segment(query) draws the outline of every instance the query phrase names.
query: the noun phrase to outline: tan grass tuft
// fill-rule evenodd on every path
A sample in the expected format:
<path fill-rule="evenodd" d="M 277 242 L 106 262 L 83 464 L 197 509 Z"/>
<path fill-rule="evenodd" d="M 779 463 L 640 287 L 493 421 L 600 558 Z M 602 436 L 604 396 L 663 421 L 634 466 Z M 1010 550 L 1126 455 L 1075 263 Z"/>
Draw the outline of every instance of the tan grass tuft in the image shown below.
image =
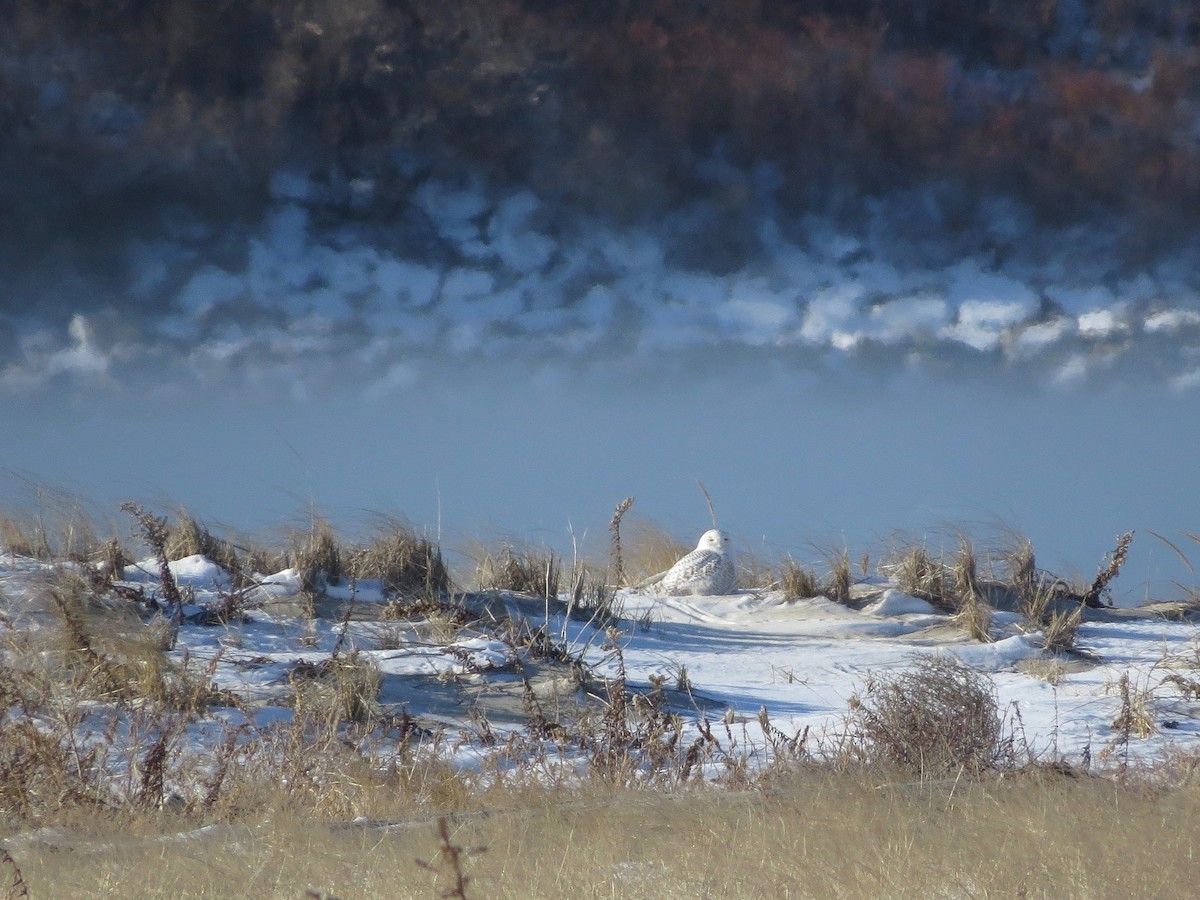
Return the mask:
<path fill-rule="evenodd" d="M 830 599 L 838 603 L 847 604 L 851 599 L 851 588 L 854 582 L 848 550 L 843 549 L 837 553 L 829 560 L 830 576 L 824 587 L 824 594 Z"/>
<path fill-rule="evenodd" d="M 961 603 L 958 610 L 953 617 L 956 624 L 972 639 L 984 643 L 994 641 L 990 632 L 993 618 L 993 608 L 979 595 L 977 594 Z"/>
<path fill-rule="evenodd" d="M 1084 608 L 1083 604 L 1079 604 L 1070 609 L 1054 611 L 1048 617 L 1043 619 L 1043 649 L 1053 654 L 1075 652 L 1078 629 L 1081 622 Z"/>
<path fill-rule="evenodd" d="M 894 557 L 889 564 L 899 588 L 906 593 L 926 600 L 936 606 L 953 612 L 954 604 L 949 595 L 947 574 L 940 558 L 934 558 L 923 544 L 911 544 Z"/>
<path fill-rule="evenodd" d="M 451 592 L 451 582 L 440 548 L 424 537 L 397 523 L 392 523 L 367 545 L 355 548 L 350 553 L 346 568 L 350 577 L 357 579 L 380 579 L 386 593 L 406 598 L 426 597 L 439 598 Z"/>
<path fill-rule="evenodd" d="M 298 571 L 302 589 L 309 592 L 320 593 L 323 589 L 327 579 L 337 579 L 344 575 L 342 549 L 330 523 L 318 517 L 313 517 L 309 529 L 302 531 L 296 531 L 291 534 L 285 556 L 287 564 Z"/>
<path fill-rule="evenodd" d="M 504 543 L 496 550 L 483 550 L 477 561 L 476 577 L 479 590 L 503 590 L 528 593 L 548 599 L 557 598 L 560 589 L 561 563 L 557 555 L 550 550 Z"/>
<path fill-rule="evenodd" d="M 800 599 L 816 597 L 822 595 L 822 587 L 814 569 L 804 566 L 789 556 L 784 558 L 779 569 L 777 579 L 781 591 L 790 599 Z"/>
<path fill-rule="evenodd" d="M 297 716 L 332 725 L 344 722 L 368 723 L 379 716 L 378 697 L 383 678 L 373 660 L 357 651 L 344 655 L 335 655 L 317 664 L 300 663 L 288 674 L 295 693 L 295 706 Z"/>
<path fill-rule="evenodd" d="M 15 554 L 45 561 L 66 560 L 81 564 L 90 562 L 98 555 L 105 539 L 100 537 L 95 519 L 83 501 L 67 492 L 43 487 L 31 487 L 33 512 L 0 515 L 0 549 Z"/>
<path fill-rule="evenodd" d="M 1037 575 L 1036 556 L 1032 542 L 1024 536 L 1015 535 L 1011 544 L 1002 554 L 1008 569 L 1008 583 L 1020 598 L 1032 597 L 1038 589 L 1040 580 Z"/>
<path fill-rule="evenodd" d="M 980 596 L 978 568 L 978 562 L 974 545 L 966 535 L 959 534 L 959 546 L 949 568 L 949 575 L 956 604 L 965 605 Z"/>

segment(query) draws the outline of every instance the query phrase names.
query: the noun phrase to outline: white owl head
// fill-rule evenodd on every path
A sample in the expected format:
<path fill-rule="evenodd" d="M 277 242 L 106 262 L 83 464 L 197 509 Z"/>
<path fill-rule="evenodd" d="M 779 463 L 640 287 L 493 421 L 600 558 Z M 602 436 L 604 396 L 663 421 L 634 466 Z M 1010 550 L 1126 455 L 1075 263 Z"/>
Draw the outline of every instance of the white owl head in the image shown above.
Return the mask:
<path fill-rule="evenodd" d="M 724 553 L 732 551 L 732 542 L 730 537 L 726 532 L 716 529 L 710 529 L 701 536 L 696 549 L 701 550 L 711 550 Z"/>

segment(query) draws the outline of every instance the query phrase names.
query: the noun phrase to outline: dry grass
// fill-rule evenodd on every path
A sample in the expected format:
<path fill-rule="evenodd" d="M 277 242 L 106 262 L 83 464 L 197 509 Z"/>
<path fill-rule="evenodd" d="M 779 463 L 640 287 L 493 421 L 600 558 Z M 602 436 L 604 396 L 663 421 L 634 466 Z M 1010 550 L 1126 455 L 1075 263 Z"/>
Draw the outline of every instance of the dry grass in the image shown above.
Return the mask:
<path fill-rule="evenodd" d="M 790 598 L 796 599 L 822 596 L 839 603 L 848 604 L 852 600 L 851 591 L 854 581 L 848 550 L 828 552 L 825 557 L 827 574 L 824 578 L 819 577 L 813 567 L 800 564 L 790 556 L 785 557 L 776 571 L 772 584 Z"/>
<path fill-rule="evenodd" d="M 966 534 L 959 532 L 954 535 L 958 546 L 951 554 L 943 549 L 935 553 L 923 542 L 910 541 L 891 553 L 882 568 L 891 574 L 901 590 L 913 596 L 919 597 L 948 612 L 955 613 L 976 601 L 983 601 L 984 595 L 981 586 L 985 576 L 981 573 L 978 555 L 974 544 Z"/>
<path fill-rule="evenodd" d="M 1010 535 L 1009 545 L 1001 554 L 1008 571 L 1008 583 L 1020 598 L 1033 598 L 1037 593 L 1042 580 L 1038 574 L 1034 547 L 1031 541 L 1022 535 Z"/>
<path fill-rule="evenodd" d="M 1156 668 L 1166 673 L 1162 678 L 1162 685 L 1169 685 L 1187 700 L 1200 700 L 1200 642 L 1194 641 L 1187 651 L 1165 655 Z"/>
<path fill-rule="evenodd" d="M 0 825 L 80 822 L 80 812 L 101 810 L 111 823 L 134 828 L 143 812 L 172 801 L 188 812 L 224 820 L 256 821 L 272 813 L 351 817 L 364 814 L 393 814 L 422 803 L 465 797 L 465 785 L 440 759 L 436 747 L 414 751 L 413 744 L 425 740 L 403 716 L 398 722 L 381 715 L 377 702 L 381 679 L 375 664 L 359 654 L 335 652 L 323 662 L 298 664 L 291 674 L 296 714 L 280 725 L 226 727 L 210 720 L 205 730 L 224 729 L 224 739 L 217 747 L 182 740 L 184 729 L 214 703 L 237 705 L 237 700 L 212 687 L 215 660 L 201 669 L 169 660 L 154 639 L 155 626 L 89 610 L 87 595 L 52 585 L 47 603 L 57 611 L 57 622 L 35 633 L 8 632 L 0 649 Z M 385 734 L 391 737 L 384 752 L 371 748 Z M 170 798 L 168 786 L 179 787 L 183 797 Z"/>
<path fill-rule="evenodd" d="M 982 643 L 992 642 L 991 628 L 993 619 L 993 608 L 979 595 L 975 595 L 961 603 L 953 618 L 955 623 L 971 638 Z"/>
<path fill-rule="evenodd" d="M 616 598 L 615 579 L 611 584 L 607 576 L 607 571 L 595 572 L 586 565 L 576 562 L 573 566 L 570 594 L 568 601 L 568 613 L 573 614 L 578 613 L 590 617 L 595 614 L 598 619 L 620 617 L 621 611 L 615 603 Z"/>
<path fill-rule="evenodd" d="M 955 603 L 960 607 L 980 599 L 978 562 L 974 543 L 964 534 L 959 534 L 959 546 L 948 568 Z"/>
<path fill-rule="evenodd" d="M 97 523 L 97 517 L 84 501 L 64 491 L 29 485 L 30 498 L 23 505 L 28 511 L 0 514 L 0 549 L 17 555 L 43 560 L 67 560 L 78 563 L 96 562 L 106 541 L 116 536 L 115 522 L 102 529 Z M 100 537 L 106 529 L 110 537 Z"/>
<path fill-rule="evenodd" d="M 337 579 L 344 575 L 342 548 L 332 526 L 326 521 L 314 515 L 307 529 L 293 531 L 289 537 L 285 557 L 286 564 L 298 571 L 303 590 L 318 593 L 323 589 L 328 579 Z"/>
<path fill-rule="evenodd" d="M 294 691 L 294 704 L 297 715 L 330 726 L 345 722 L 369 723 L 378 718 L 380 711 L 378 700 L 382 677 L 376 664 L 368 657 L 355 651 L 345 655 L 335 654 L 318 664 L 300 663 L 288 675 Z"/>
<path fill-rule="evenodd" d="M 1130 678 L 1129 673 L 1125 671 L 1114 685 L 1108 686 L 1120 697 L 1121 705 L 1117 715 L 1112 723 L 1112 728 L 1118 733 L 1117 740 L 1127 745 L 1130 738 L 1146 738 L 1158 731 L 1153 706 L 1153 695 L 1149 686 L 1136 683 Z"/>
<path fill-rule="evenodd" d="M 1051 657 L 1049 658 L 1037 658 L 1026 660 L 1021 670 L 1025 674 L 1053 685 L 1058 685 L 1062 683 L 1068 674 L 1068 670 L 1059 658 Z"/>
<path fill-rule="evenodd" d="M 832 556 L 829 560 L 830 575 L 824 586 L 824 594 L 833 601 L 845 604 L 850 602 L 853 579 L 848 551 L 843 549 Z"/>
<path fill-rule="evenodd" d="M 386 522 L 372 541 L 351 551 L 346 568 L 350 577 L 358 579 L 381 579 L 385 593 L 405 598 L 427 597 L 440 599 L 451 591 L 450 577 L 440 548 L 424 536 L 420 536 L 399 522 Z"/>
<path fill-rule="evenodd" d="M 202 555 L 231 573 L 238 573 L 242 566 L 236 549 L 231 543 L 212 534 L 208 527 L 190 515 L 186 509 L 182 508 L 177 511 L 174 524 L 169 527 L 164 549 L 169 560 L 176 560 L 195 555 Z"/>
<path fill-rule="evenodd" d="M 1002 761 L 1004 750 L 1001 727 L 994 687 L 988 677 L 950 657 L 927 656 L 918 658 L 912 667 L 892 676 L 870 677 L 860 695 L 853 697 L 847 723 L 852 746 L 863 760 L 890 766 L 923 777 L 965 770 L 968 774 L 982 772 Z"/>
<path fill-rule="evenodd" d="M 779 568 L 776 580 L 780 589 L 788 598 L 797 599 L 811 598 L 819 596 L 824 592 L 821 582 L 813 568 L 804 566 L 789 556 L 784 558 Z"/>
<path fill-rule="evenodd" d="M 440 874 L 421 869 L 414 860 L 432 860 L 446 842 L 462 849 L 467 896 L 506 898 L 609 897 L 852 898 L 944 896 L 948 888 L 964 895 L 995 897 L 1187 897 L 1193 892 L 1200 831 L 1200 796 L 1195 789 L 1148 791 L 1096 779 L 1032 776 L 1011 779 L 910 785 L 814 773 L 779 781 L 768 792 L 666 794 L 623 791 L 497 796 L 481 811 L 449 815 L 446 839 L 439 836 L 439 814 L 409 815 L 389 827 L 327 826 L 312 817 L 273 815 L 256 825 L 222 826 L 200 834 L 193 823 L 165 819 L 128 832 L 95 825 L 47 840 L 21 839 L 7 844 L 33 895 L 80 897 L 247 897 L 292 900 L 306 895 L 378 898 L 438 896 L 454 887 L 457 875 L 444 865 Z"/>
<path fill-rule="evenodd" d="M 749 548 L 742 548 L 736 553 L 737 585 L 743 588 L 766 590 L 775 589 L 778 585 L 777 567 L 773 566 L 762 557 Z"/>
<path fill-rule="evenodd" d="M 37 697 L 70 696 L 76 701 L 118 701 L 126 703 L 146 703 L 168 710 L 188 713 L 228 702 L 228 697 L 211 687 L 212 663 L 199 667 L 186 658 L 182 663 L 171 661 L 166 652 L 174 643 L 174 626 L 161 616 L 145 618 L 128 609 L 113 609 L 101 605 L 88 583 L 75 574 L 65 571 L 44 585 L 41 595 L 32 599 L 32 605 L 48 612 L 50 627 L 30 633 L 11 632 L 3 643 L 6 664 Z"/>
<path fill-rule="evenodd" d="M 660 526 L 647 520 L 635 518 L 632 523 L 626 523 L 623 532 L 623 552 L 624 568 L 628 582 L 636 584 L 665 571 L 695 547 L 695 543 L 683 544 Z"/>
<path fill-rule="evenodd" d="M 1042 646 L 1048 652 L 1059 654 L 1075 652 L 1078 629 L 1082 620 L 1084 605 L 1080 604 L 1071 609 L 1053 612 L 1043 623 L 1042 628 L 1043 637 Z"/>
<path fill-rule="evenodd" d="M 891 555 L 883 568 L 889 571 L 900 589 L 906 593 L 926 600 L 934 605 L 952 612 L 955 605 L 949 597 L 949 578 L 940 556 L 933 556 L 923 544 L 914 543 Z"/>
<path fill-rule="evenodd" d="M 560 589 L 561 573 L 561 562 L 554 552 L 546 549 L 506 542 L 494 549 L 482 548 L 476 558 L 476 582 L 479 590 L 504 590 L 528 593 L 547 598 L 557 598 Z"/>
<path fill-rule="evenodd" d="M 1075 652 L 1078 629 L 1083 617 L 1084 604 L 1065 591 L 1062 582 L 1031 571 L 1028 575 L 1022 574 L 1012 585 L 1017 594 L 1019 609 L 1030 627 L 1042 631 L 1042 648 L 1050 653 L 1063 654 Z"/>
<path fill-rule="evenodd" d="M 175 560 L 198 554 L 204 556 L 230 573 L 236 586 L 241 587 L 251 583 L 253 574 L 274 572 L 284 567 L 284 560 L 277 554 L 246 540 L 235 540 L 215 535 L 209 527 L 188 513 L 187 509 L 181 508 L 176 512 L 174 523 L 169 525 L 164 550 L 169 560 Z"/>

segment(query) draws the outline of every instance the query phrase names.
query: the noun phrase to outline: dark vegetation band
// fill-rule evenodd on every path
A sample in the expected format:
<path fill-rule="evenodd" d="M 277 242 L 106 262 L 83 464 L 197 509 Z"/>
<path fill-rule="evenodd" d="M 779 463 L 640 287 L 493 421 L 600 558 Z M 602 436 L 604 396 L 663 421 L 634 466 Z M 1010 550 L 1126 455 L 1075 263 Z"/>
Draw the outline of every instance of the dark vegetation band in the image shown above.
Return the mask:
<path fill-rule="evenodd" d="M 547 196 L 625 217 L 675 207 L 703 192 L 729 206 L 747 202 L 743 188 L 706 182 L 701 163 L 718 152 L 744 170 L 769 162 L 782 180 L 779 200 L 798 209 L 835 209 L 841 198 L 950 177 L 977 189 L 1015 195 L 1052 219 L 1070 219 L 1103 207 L 1158 224 L 1193 218 L 1200 186 L 1200 147 L 1195 139 L 1200 83 L 1200 4 L 1171 2 L 1017 0 L 983 5 L 954 0 L 756 0 L 660 0 L 602 3 L 495 0 L 447 4 L 422 0 L 216 0 L 209 2 L 118 0 L 35 3 L 19 0 L 7 6 L 0 34 L 0 123 L 6 200 L 84 180 L 71 202 L 135 202 L 148 189 L 241 207 L 266 199 L 270 174 L 282 165 L 341 166 L 352 175 L 403 179 L 396 153 L 413 153 L 433 166 L 465 164 L 489 178 L 535 184 Z"/>

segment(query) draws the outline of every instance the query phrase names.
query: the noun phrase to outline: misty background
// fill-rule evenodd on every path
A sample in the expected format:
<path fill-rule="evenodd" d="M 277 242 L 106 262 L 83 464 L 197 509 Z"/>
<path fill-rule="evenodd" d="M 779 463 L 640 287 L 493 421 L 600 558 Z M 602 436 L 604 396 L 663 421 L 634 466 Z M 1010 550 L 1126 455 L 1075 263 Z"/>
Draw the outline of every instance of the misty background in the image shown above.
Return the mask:
<path fill-rule="evenodd" d="M 1017 2 L 988 11 L 964 2 L 657 2 L 633 4 L 302 2 L 117 2 L 10 6 L 0 18 L 0 458 L 8 506 L 37 507 L 39 484 L 79 494 L 107 512 L 130 497 L 250 531 L 296 522 L 315 509 L 346 528 L 392 513 L 455 540 L 512 536 L 603 554 L 612 507 L 622 498 L 690 544 L 710 521 L 697 479 L 711 491 L 722 524 L 751 552 L 819 561 L 822 547 L 878 557 L 897 531 L 939 542 L 956 526 L 988 540 L 1008 526 L 1031 537 L 1045 567 L 1090 577 L 1121 531 L 1138 529 L 1119 597 L 1170 596 L 1197 579 L 1150 529 L 1194 549 L 1200 398 L 1200 12 L 1176 3 Z"/>

